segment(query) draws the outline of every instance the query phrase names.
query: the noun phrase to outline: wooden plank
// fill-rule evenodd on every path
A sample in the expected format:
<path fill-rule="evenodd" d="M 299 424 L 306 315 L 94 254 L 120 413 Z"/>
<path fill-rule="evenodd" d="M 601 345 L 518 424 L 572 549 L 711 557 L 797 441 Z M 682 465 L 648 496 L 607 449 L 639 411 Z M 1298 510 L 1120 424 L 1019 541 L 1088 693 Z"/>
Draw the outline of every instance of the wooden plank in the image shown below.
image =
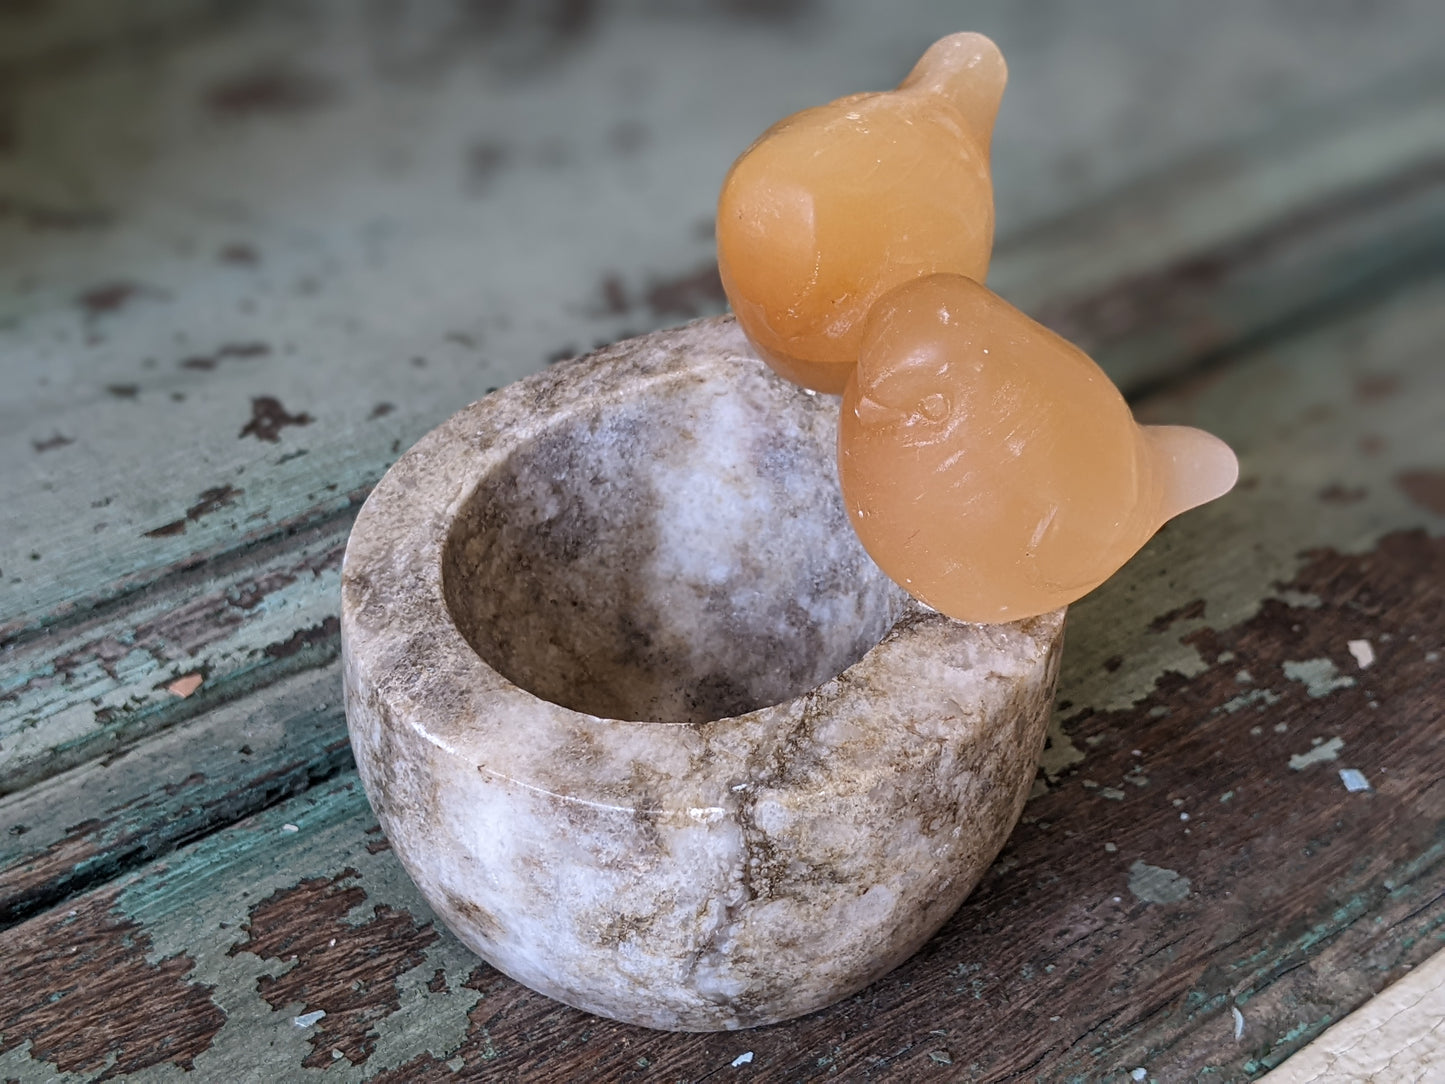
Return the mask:
<path fill-rule="evenodd" d="M 1262 1079 L 1262 1084 L 1329 1084 L 1335 1082 L 1379 1080 L 1424 1083 L 1445 1073 L 1445 952 L 1439 952 L 1320 1036 Z"/>
<path fill-rule="evenodd" d="M 718 307 L 707 225 L 718 180 L 731 157 L 766 124 L 796 107 L 896 79 L 930 38 L 957 28 L 953 9 L 922 4 L 908 16 L 866 5 L 824 13 L 804 6 L 696 5 L 688 19 L 662 17 L 644 5 L 187 5 L 147 0 L 128 6 L 131 22 L 93 1 L 7 13 L 0 64 L 0 107 L 9 135 L 0 168 L 0 348 L 11 374 L 0 401 L 0 500 L 16 511 L 0 542 L 0 636 L 35 630 L 196 562 L 337 512 L 410 442 L 466 400 L 542 365 L 549 356 Z M 1433 62 L 1441 12 L 1423 0 L 1392 0 L 1371 10 L 1302 24 L 1283 4 L 1229 19 L 1187 5 L 1161 15 L 1121 6 L 1051 12 L 1045 28 L 1028 9 L 1002 3 L 973 13 L 1007 50 L 1015 74 L 994 148 L 1003 238 L 1210 149 L 1250 145 L 1244 154 L 1210 153 L 1217 186 L 1194 182 L 1199 207 L 1166 200 L 1167 218 L 1107 216 L 1108 230 L 1073 234 L 1069 265 L 1046 245 L 1015 274 L 1000 253 L 1001 284 L 1044 284 L 1057 272 L 1071 299 L 1193 250 L 1228 233 L 1250 234 L 1281 208 L 1358 186 L 1438 150 L 1437 130 L 1413 128 L 1437 98 L 1394 95 L 1383 116 L 1353 108 L 1361 87 Z M 1270 118 L 1325 117 L 1297 122 L 1304 144 L 1270 134 Z M 1351 259 L 1317 259 L 1312 266 L 1346 270 Z M 1275 157 L 1251 184 L 1262 151 Z M 1060 296 L 1046 284 L 1029 301 Z"/>
<path fill-rule="evenodd" d="M 340 676 L 332 665 L 282 679 L 259 696 L 242 699 L 203 713 L 124 752 L 95 761 L 44 784 L 29 787 L 0 801 L 0 927 L 7 926 L 95 885 L 102 884 L 328 778 L 352 765 L 340 695 Z"/>
<path fill-rule="evenodd" d="M 345 515 L 169 576 L 122 606 L 101 608 L 12 647 L 0 672 L 0 794 L 17 791 L 74 765 L 123 750 L 139 738 L 213 708 L 296 671 L 324 663 L 337 654 L 339 571 L 353 507 Z"/>
<path fill-rule="evenodd" d="M 1257 1076 L 1438 946 L 1445 924 L 1444 753 L 1432 730 L 1445 692 L 1437 619 L 1445 602 L 1445 376 L 1438 364 L 1445 286 L 1438 278 L 1381 304 L 1219 367 L 1140 407 L 1148 418 L 1209 424 L 1238 447 L 1246 474 L 1239 493 L 1170 527 L 1109 585 L 1074 608 L 1051 773 L 999 863 L 965 907 L 913 961 L 842 1005 L 789 1024 L 744 1034 L 694 1036 L 653 1033 L 589 1018 L 526 991 L 469 958 L 429 915 L 371 829 L 374 823 L 350 773 L 0 934 L 0 953 L 23 963 L 0 981 L 0 1072 L 23 1076 L 55 1067 L 89 1076 L 112 1058 L 129 1070 L 168 1061 L 227 1079 L 246 1069 L 281 1079 L 334 1063 L 359 1077 L 414 1081 L 465 1073 L 542 1080 L 588 1072 L 618 1079 L 696 1079 L 752 1052 L 751 1070 L 781 1079 L 899 1079 L 934 1072 L 958 1079 L 1126 1079 L 1139 1067 L 1158 1080 Z M 105 1002 L 114 1030 L 99 1036 L 81 1026 L 110 973 L 148 996 Z M 149 1024 L 155 1003 L 174 1006 L 164 1039 Z M 1344 787 L 1338 769 L 1360 770 L 1372 789 L 1356 793 Z M 1363 666 L 1349 641 L 1369 641 L 1372 660 Z M 1246 1022 L 1236 1042 L 1234 1008 Z"/>
<path fill-rule="evenodd" d="M 1417 72 L 1334 108 L 1274 122 L 1270 129 L 1231 146 L 1215 146 L 1088 207 L 1001 240 L 990 285 L 1091 353 L 1098 352 L 1117 384 L 1133 392 L 1160 383 L 1193 359 L 1226 348 L 1290 315 L 1328 307 L 1382 279 L 1413 274 L 1445 248 L 1445 139 L 1438 120 L 1445 110 L 1445 81 L 1435 72 Z"/>
<path fill-rule="evenodd" d="M 1292 126 L 1222 156 L 1231 165 L 1208 172 L 1192 161 L 1164 178 L 1130 188 L 1000 252 L 999 274 L 1094 350 L 1127 389 L 1137 389 L 1208 354 L 1367 286 L 1410 274 L 1445 250 L 1445 156 L 1445 136 L 1424 140 L 1429 119 L 1445 111 L 1445 83 L 1413 80 L 1408 96 L 1393 84 L 1340 123 L 1324 128 Z M 319 521 L 266 541 L 188 553 L 148 587 L 106 607 L 80 609 L 40 634 L 14 637 L 0 664 L 0 791 L 17 789 L 125 744 L 335 652 L 335 570 L 353 511 L 382 463 L 363 468 L 350 461 L 345 488 L 333 481 L 297 520 Z M 235 529 L 243 490 L 228 483 L 195 494 L 176 522 L 185 530 L 227 517 Z M 1270 219 L 1286 197 L 1306 203 L 1283 223 Z M 191 675 L 204 679 L 193 697 L 178 698 L 172 688 Z M 1116 252 L 1118 262 L 1082 260 L 1082 252 Z M 1370 180 L 1362 156 L 1385 173 Z"/>

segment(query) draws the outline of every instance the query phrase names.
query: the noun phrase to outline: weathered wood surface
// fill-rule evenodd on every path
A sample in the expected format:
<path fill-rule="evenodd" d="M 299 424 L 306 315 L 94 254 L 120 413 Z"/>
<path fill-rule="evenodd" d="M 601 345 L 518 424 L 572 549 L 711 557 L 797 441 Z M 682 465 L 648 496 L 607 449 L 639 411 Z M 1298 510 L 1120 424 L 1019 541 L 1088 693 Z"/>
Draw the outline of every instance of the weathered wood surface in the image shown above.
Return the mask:
<path fill-rule="evenodd" d="M 0 6 L 0 441 L 8 513 L 0 540 L 0 851 L 0 1078 L 51 1079 L 190 1064 L 218 1079 L 291 1079 L 308 1063 L 339 1078 L 424 1079 L 450 1061 L 474 1077 L 697 1079 L 751 1049 L 764 1076 L 1097 1078 L 1142 1065 L 1164 1080 L 1256 1075 L 1430 950 L 1441 915 L 1439 767 L 1442 479 L 1441 287 L 1412 286 L 1445 252 L 1445 90 L 1433 54 L 1439 8 L 1419 2 L 1301 17 L 1291 6 L 1059 9 L 1044 26 L 1009 4 L 977 13 L 1009 52 L 1014 77 L 996 148 L 1002 233 L 992 283 L 1091 347 L 1155 420 L 1199 420 L 1242 448 L 1246 489 L 1165 532 L 1118 580 L 1076 609 L 1045 787 L 991 880 L 918 960 L 844 1006 L 780 1029 L 710 1038 L 653 1035 L 588 1019 L 521 990 L 465 955 L 431 920 L 376 836 L 349 769 L 333 657 L 336 564 L 354 506 L 399 448 L 461 402 L 562 352 L 717 306 L 704 223 L 725 161 L 766 121 L 805 102 L 890 79 L 956 12 L 918 4 L 914 17 L 791 3 L 769 17 L 699 5 L 683 20 L 628 6 L 363 6 L 73 3 Z M 1180 881 L 1129 869 L 1138 861 L 1190 879 L 1188 898 L 1158 904 Z M 1360 768 L 1376 790 L 1347 795 L 1334 767 Z M 1288 769 L 1316 738 L 1340 759 Z M 1361 672 L 1344 644 L 1363 637 L 1379 658 Z M 308 1030 L 292 1017 L 322 1007 L 329 1015 Z"/>
<path fill-rule="evenodd" d="M 1306 336 L 1239 358 L 1142 406 L 1145 415 L 1210 424 L 1237 444 L 1246 469 L 1240 494 L 1169 529 L 1112 583 L 1076 608 L 1060 697 L 1073 763 L 1031 802 L 1025 821 L 983 886 L 920 956 L 852 1000 L 798 1022 L 747 1034 L 668 1036 L 595 1020 L 529 993 L 467 956 L 432 920 L 388 854 L 350 771 L 140 872 L 83 893 L 4 932 L 0 949 L 15 965 L 0 983 L 1 1070 L 35 1074 L 39 1062 L 86 1075 L 107 1066 L 190 1065 L 212 1077 L 297 1075 L 301 1065 L 393 1080 L 446 1079 L 455 1065 L 484 1078 L 695 1079 L 752 1050 L 751 1071 L 774 1079 L 855 1078 L 1118 1079 L 1140 1066 L 1160 1081 L 1258 1074 L 1438 945 L 1445 916 L 1444 751 L 1437 729 L 1445 679 L 1439 634 L 1445 599 L 1445 384 L 1437 346 L 1445 326 L 1445 282 L 1438 279 Z M 1363 771 L 1374 789 L 1351 794 L 1337 773 L 1343 766 Z M 1375 660 L 1362 669 L 1347 643 L 1367 639 Z M 104 997 L 126 982 L 147 990 L 147 1000 Z M 110 1030 L 85 1030 L 101 1014 Z"/>
<path fill-rule="evenodd" d="M 1196 163 L 1128 189 L 1003 249 L 997 271 L 1094 349 L 1126 388 L 1138 388 L 1221 347 L 1309 313 L 1322 295 L 1315 267 L 1331 259 L 1356 269 L 1330 278 L 1332 288 L 1390 283 L 1445 247 L 1445 180 L 1420 169 L 1445 151 L 1419 138 L 1426 106 L 1445 110 L 1443 98 L 1403 99 L 1394 85 L 1355 111 L 1369 121 L 1352 130 L 1280 131 L 1274 140 L 1254 139 L 1222 156 L 1229 162 L 1255 162 L 1259 176 L 1236 164 L 1232 184 L 1216 169 L 1205 182 Z M 344 510 L 309 526 L 167 576 L 121 605 L 101 607 L 14 642 L 7 651 L 0 732 L 5 769 L 0 792 L 17 791 L 70 766 L 126 749 L 137 740 L 336 655 L 337 572 L 352 513 L 363 491 L 355 491 Z M 312 759 L 302 778 L 334 768 L 333 749 L 283 750 L 284 766 L 260 757 L 195 767 L 226 800 L 206 805 L 214 820 L 152 823 L 157 803 L 142 802 L 139 823 L 111 816 L 34 824 L 21 836 L 0 839 L 0 915 L 8 913 L 10 892 L 30 901 L 53 898 L 57 889 L 38 880 L 40 868 L 68 878 L 62 855 L 83 844 L 95 868 L 109 870 L 162 853 L 177 839 L 225 821 L 249 793 L 258 804 L 275 799 L 268 788 L 247 783 Z M 1383 209 L 1395 222 L 1413 221 L 1411 244 L 1394 247 L 1395 227 L 1378 231 L 1377 208 L 1334 207 L 1338 197 L 1308 166 L 1324 158 L 1349 164 L 1353 192 L 1374 190 L 1345 149 L 1368 138 L 1390 177 L 1424 172 L 1433 179 Z M 1278 239 L 1274 219 L 1285 183 L 1293 184 L 1302 206 L 1333 211 Z M 1208 262 L 1223 248 L 1241 253 L 1211 272 L 1204 290 L 1187 268 Z M 1211 239 L 1196 223 L 1220 220 L 1226 241 Z M 1130 226 L 1141 218 L 1161 225 L 1141 241 Z M 1112 255 L 1090 266 L 1077 255 L 1087 248 Z M 1046 274 L 1049 253 L 1058 257 L 1059 274 Z M 1236 198 L 1220 200 L 1221 184 Z M 1039 281 L 1059 290 L 1048 296 Z"/>

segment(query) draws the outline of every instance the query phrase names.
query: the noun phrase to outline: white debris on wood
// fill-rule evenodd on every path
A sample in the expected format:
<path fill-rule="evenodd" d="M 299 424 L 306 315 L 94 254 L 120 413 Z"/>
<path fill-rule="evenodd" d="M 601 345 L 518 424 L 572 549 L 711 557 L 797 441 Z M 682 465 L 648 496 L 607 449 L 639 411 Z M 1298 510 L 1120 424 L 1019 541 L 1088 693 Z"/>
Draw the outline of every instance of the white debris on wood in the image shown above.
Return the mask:
<path fill-rule="evenodd" d="M 1339 776 L 1347 791 L 1352 793 L 1371 790 L 1371 786 L 1367 778 L 1361 771 L 1351 768 L 1339 770 Z"/>
<path fill-rule="evenodd" d="M 748 1051 L 735 1058 L 731 1063 L 731 1067 L 736 1068 L 749 1063 L 753 1060 L 754 1055 L 752 1051 Z"/>
<path fill-rule="evenodd" d="M 1136 1067 L 1130 1074 L 1134 1081 L 1143 1081 L 1147 1079 L 1148 1073 L 1147 1069 L 1143 1067 Z"/>
<path fill-rule="evenodd" d="M 1363 639 L 1355 639 L 1347 641 L 1347 648 L 1355 659 L 1360 669 L 1366 669 L 1374 663 L 1376 656 L 1370 641 Z"/>
<path fill-rule="evenodd" d="M 313 1026 L 326 1016 L 325 1010 L 316 1010 L 294 1017 L 293 1024 L 300 1028 L 308 1028 Z"/>
<path fill-rule="evenodd" d="M 1293 770 L 1299 771 L 1315 764 L 1336 759 L 1344 744 L 1343 739 L 1337 736 L 1327 741 L 1317 745 L 1306 753 L 1292 755 L 1289 760 L 1289 767 Z"/>
<path fill-rule="evenodd" d="M 286 823 L 281 826 L 281 830 L 285 832 L 292 833 L 299 832 L 299 826 L 292 823 Z"/>
<path fill-rule="evenodd" d="M 1232 1006 L 1231 1009 L 1234 1020 L 1234 1039 L 1237 1043 L 1242 1039 L 1245 1027 L 1245 1019 L 1242 1013 L 1238 1007 Z"/>

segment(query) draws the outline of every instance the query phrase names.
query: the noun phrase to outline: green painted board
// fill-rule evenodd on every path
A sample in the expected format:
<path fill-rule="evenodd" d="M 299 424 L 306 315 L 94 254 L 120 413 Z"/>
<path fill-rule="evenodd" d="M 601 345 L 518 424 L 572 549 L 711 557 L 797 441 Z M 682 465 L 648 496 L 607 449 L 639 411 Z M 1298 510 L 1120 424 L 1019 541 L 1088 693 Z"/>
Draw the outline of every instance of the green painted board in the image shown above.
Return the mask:
<path fill-rule="evenodd" d="M 336 655 L 337 570 L 350 520 L 350 509 L 317 524 L 168 577 L 120 603 L 59 624 L 12 647 L 0 672 L 7 711 L 0 719 L 0 740 L 7 769 L 0 790 L 19 791 L 59 771 L 98 757 L 113 757 L 149 734 L 198 716 Z M 1314 268 L 1326 257 L 1360 266 L 1371 253 L 1377 259 L 1356 282 L 1386 284 L 1420 269 L 1420 253 L 1445 225 L 1445 211 L 1436 213 L 1442 189 L 1425 185 L 1418 199 L 1402 199 L 1389 207 L 1389 216 L 1414 221 L 1413 245 L 1393 249 L 1394 227 L 1375 235 L 1382 218 L 1374 210 L 1325 216 L 1320 228 L 1297 230 L 1283 242 L 1261 247 L 1247 235 L 1230 243 L 1247 256 L 1211 280 L 1211 292 L 1174 290 L 1189 306 L 1150 307 L 1175 267 L 1204 255 L 1156 247 L 1164 265 L 1153 272 L 1131 272 L 1090 296 L 1064 293 L 1055 305 L 1060 311 L 1099 312 L 1108 302 L 1134 310 L 1136 318 L 1091 329 L 1101 359 L 1147 358 L 1154 369 L 1133 374 L 1137 386 L 1208 358 L 1217 347 L 1307 317 L 1318 308 Z M 0 885 L 8 878 L 27 899 L 46 898 L 51 889 L 37 890 L 37 867 L 63 871 L 46 856 L 73 851 L 82 835 L 97 851 L 88 861 L 110 870 L 116 854 L 150 857 L 201 826 L 186 820 L 184 831 L 163 818 L 159 831 L 148 819 L 172 803 L 141 802 L 138 823 L 124 817 L 75 816 L 0 842 Z M 1138 254 L 1124 242 L 1124 227 L 1138 206 L 1158 207 L 1157 180 L 1090 209 L 1014 252 L 1021 263 L 1034 262 L 1050 243 L 1061 254 L 1077 247 L 1092 227 L 1096 244 Z M 228 799 L 209 807 L 215 819 L 230 809 L 249 781 L 278 769 L 261 757 L 235 763 L 235 771 L 198 767 Z M 1210 188 L 1191 186 L 1192 170 L 1175 177 L 1180 202 L 1167 219 L 1190 224 L 1218 205 Z M 309 752 L 316 771 L 329 771 L 335 755 L 324 743 Z M 120 805 L 128 810 L 141 794 L 176 785 L 169 779 L 141 786 Z M 266 786 L 253 788 L 256 804 L 272 800 Z M 286 750 L 284 763 L 294 769 L 293 751 Z M 1276 164 L 1265 155 L 1261 170 Z"/>

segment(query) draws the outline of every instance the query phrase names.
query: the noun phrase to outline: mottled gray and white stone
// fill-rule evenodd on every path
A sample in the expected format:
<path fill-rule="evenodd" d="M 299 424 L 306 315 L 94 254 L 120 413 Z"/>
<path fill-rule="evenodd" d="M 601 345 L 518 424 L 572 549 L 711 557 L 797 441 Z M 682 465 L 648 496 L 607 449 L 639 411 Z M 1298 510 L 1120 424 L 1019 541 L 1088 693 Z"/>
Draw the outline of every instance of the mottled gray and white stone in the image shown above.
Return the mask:
<path fill-rule="evenodd" d="M 755 358 L 728 317 L 617 344 L 513 385 L 461 411 L 414 446 L 382 480 L 359 515 L 344 559 L 342 628 L 348 721 L 362 781 L 397 855 L 439 916 L 468 945 L 513 978 L 575 1007 L 652 1027 L 698 1031 L 752 1026 L 807 1013 L 855 991 L 911 955 L 955 910 L 997 854 L 1020 813 L 1035 771 L 1057 672 L 1063 612 L 1002 627 L 959 624 L 912 601 L 875 568 L 850 530 L 834 475 L 837 402 L 778 380 Z"/>

